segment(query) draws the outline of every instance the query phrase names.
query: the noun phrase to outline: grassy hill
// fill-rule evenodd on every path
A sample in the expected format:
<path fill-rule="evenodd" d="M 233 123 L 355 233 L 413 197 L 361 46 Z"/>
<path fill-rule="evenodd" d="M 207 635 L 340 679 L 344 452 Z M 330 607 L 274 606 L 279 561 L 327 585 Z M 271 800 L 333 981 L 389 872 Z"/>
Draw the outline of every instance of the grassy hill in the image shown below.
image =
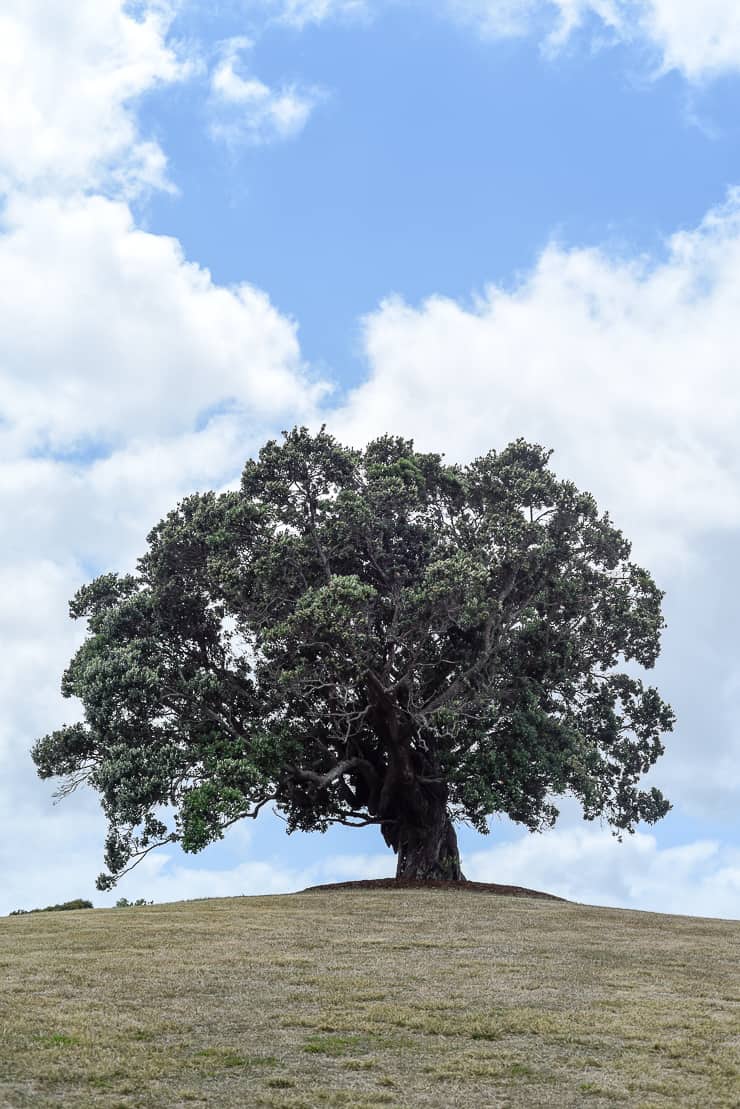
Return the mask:
<path fill-rule="evenodd" d="M 378 1106 L 472 1109 L 513 1106 L 739 1107 L 740 1098 L 740 923 L 585 907 L 568 903 L 443 890 L 354 890 L 189 902 L 139 908 L 37 914 L 0 920 L 0 1104 L 4 1107 L 178 1106 L 369 1109 Z"/>

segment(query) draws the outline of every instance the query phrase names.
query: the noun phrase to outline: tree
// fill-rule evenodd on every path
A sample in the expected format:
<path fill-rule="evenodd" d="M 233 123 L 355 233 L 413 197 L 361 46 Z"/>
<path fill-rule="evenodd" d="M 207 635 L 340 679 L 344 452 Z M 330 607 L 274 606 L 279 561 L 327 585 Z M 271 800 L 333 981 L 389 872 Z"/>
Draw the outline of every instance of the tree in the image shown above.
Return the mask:
<path fill-rule="evenodd" d="M 585 819 L 605 818 L 619 836 L 642 820 L 655 823 L 671 807 L 656 788 L 641 792 L 637 784 L 663 751 L 660 735 L 673 727 L 674 715 L 655 690 L 616 668 L 620 658 L 651 669 L 659 652 L 662 595 L 648 572 L 628 561 L 631 546 L 587 494 L 547 469 L 551 452 L 520 439 L 463 467 L 415 450 L 411 441 L 385 436 L 360 451 L 343 447 L 323 429 L 315 437 L 302 427 L 264 445 L 257 461 L 246 462 L 239 491 L 189 495 L 152 530 L 135 574 L 106 573 L 80 589 L 69 605 L 72 618 L 87 618 L 89 634 L 63 674 L 62 693 L 81 699 L 85 719 L 37 740 L 32 752 L 40 777 L 63 776 L 62 795 L 85 782 L 98 791 L 110 824 L 99 888 L 107 888 L 154 847 L 174 841 L 192 853 L 221 837 L 227 827 L 273 803 L 291 831 L 376 825 L 398 857 L 397 877 L 462 879 L 454 821 L 463 820 L 485 833 L 491 814 L 503 813 L 534 831 L 554 823 L 558 813 L 551 798 L 568 793 L 580 799 Z"/>

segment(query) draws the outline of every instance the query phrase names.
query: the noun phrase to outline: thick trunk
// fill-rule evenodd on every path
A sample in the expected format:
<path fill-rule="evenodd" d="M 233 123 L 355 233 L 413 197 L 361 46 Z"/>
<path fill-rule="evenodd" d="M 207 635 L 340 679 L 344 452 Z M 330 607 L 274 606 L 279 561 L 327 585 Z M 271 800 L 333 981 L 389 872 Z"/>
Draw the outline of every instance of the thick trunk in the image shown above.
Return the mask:
<path fill-rule="evenodd" d="M 371 812 L 381 818 L 381 831 L 386 842 L 398 854 L 397 879 L 427 879 L 463 881 L 456 834 L 447 809 L 448 790 L 440 776 L 434 759 L 424 747 L 421 752 L 414 744 L 407 713 L 383 686 L 376 674 L 368 671 L 368 691 L 373 710 L 371 722 L 388 755 L 388 765 L 377 798 L 369 807 Z"/>
<path fill-rule="evenodd" d="M 397 879 L 440 880 L 464 881 L 455 830 L 445 807 L 428 826 L 422 827 L 400 825 L 396 850 L 398 855 L 396 875 Z"/>

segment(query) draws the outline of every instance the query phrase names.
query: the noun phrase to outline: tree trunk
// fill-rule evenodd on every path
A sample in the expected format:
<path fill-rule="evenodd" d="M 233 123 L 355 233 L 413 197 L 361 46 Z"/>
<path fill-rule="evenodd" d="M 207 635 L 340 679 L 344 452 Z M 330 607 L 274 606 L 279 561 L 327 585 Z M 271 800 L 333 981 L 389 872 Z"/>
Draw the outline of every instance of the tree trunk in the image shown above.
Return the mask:
<path fill-rule="evenodd" d="M 370 811 L 381 816 L 381 831 L 386 842 L 398 855 L 396 879 L 463 881 L 456 834 L 447 809 L 448 789 L 438 775 L 434 760 L 414 747 L 406 713 L 384 687 L 374 671 L 367 672 L 369 698 L 372 706 L 371 723 L 388 755 L 388 767 L 378 796 L 377 807 L 373 804 Z"/>
<path fill-rule="evenodd" d="M 398 861 L 396 879 L 426 879 L 464 881 L 460 860 L 456 832 L 445 807 L 436 816 L 428 827 L 400 826 L 397 845 Z"/>

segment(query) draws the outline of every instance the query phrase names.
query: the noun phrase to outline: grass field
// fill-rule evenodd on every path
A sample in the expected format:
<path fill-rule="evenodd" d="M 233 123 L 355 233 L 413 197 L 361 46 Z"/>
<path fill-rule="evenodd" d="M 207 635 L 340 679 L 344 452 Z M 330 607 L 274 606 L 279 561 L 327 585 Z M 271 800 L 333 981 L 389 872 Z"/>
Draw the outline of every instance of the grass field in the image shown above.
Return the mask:
<path fill-rule="evenodd" d="M 10 1107 L 300 1107 L 461 1107 L 545 1106 L 740 1107 L 740 924 L 463 892 L 373 890 L 198 901 L 151 907 L 37 914 L 0 920 L 0 1105 Z"/>

